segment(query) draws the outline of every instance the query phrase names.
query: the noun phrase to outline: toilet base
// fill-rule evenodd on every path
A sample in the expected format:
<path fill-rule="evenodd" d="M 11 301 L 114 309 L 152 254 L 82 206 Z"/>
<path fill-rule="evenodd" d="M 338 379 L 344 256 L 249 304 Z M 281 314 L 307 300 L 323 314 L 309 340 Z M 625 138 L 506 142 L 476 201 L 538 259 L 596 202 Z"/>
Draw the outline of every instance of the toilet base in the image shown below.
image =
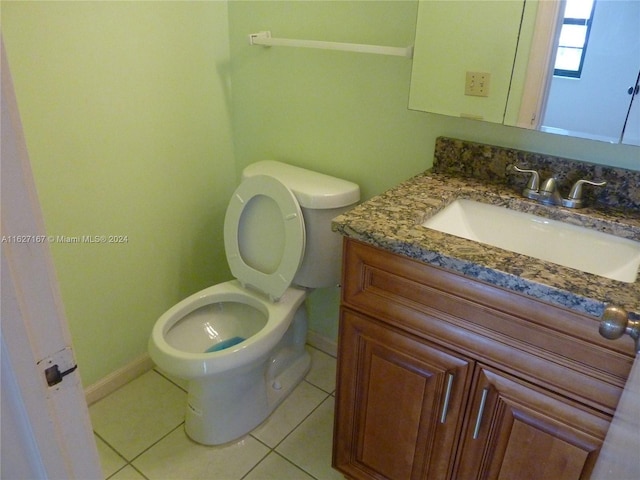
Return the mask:
<path fill-rule="evenodd" d="M 230 442 L 245 435 L 262 423 L 293 390 L 309 371 L 311 361 L 309 353 L 303 349 L 289 365 L 267 383 L 265 372 L 265 362 L 257 366 L 251 371 L 210 382 L 204 381 L 191 381 L 189 385 L 188 403 L 185 419 L 185 431 L 192 440 L 205 445 L 218 445 Z"/>
<path fill-rule="evenodd" d="M 267 385 L 267 395 L 269 404 L 271 408 L 269 414 L 289 395 L 306 375 L 309 371 L 311 363 L 311 359 L 309 353 L 305 351 L 304 354 L 300 355 L 288 368 L 274 378 L 270 385 Z"/>
<path fill-rule="evenodd" d="M 309 370 L 311 362 L 310 356 L 305 347 L 307 328 L 307 318 L 305 305 L 301 305 L 294 314 L 290 324 L 281 339 L 273 349 L 262 357 L 249 364 L 213 375 L 201 377 L 190 381 L 188 389 L 188 402 L 185 418 L 185 431 L 192 440 L 205 445 L 218 445 L 230 442 L 245 435 L 262 423 L 302 380 Z"/>

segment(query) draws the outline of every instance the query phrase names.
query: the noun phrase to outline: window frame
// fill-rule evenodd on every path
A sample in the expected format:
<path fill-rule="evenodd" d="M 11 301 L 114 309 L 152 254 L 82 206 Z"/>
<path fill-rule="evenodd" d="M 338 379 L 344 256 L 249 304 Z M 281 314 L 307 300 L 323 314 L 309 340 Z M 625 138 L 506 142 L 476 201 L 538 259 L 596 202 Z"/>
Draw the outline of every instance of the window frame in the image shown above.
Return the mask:
<path fill-rule="evenodd" d="M 560 41 L 558 38 L 558 43 L 556 46 L 556 58 L 560 48 L 580 50 L 581 52 L 580 62 L 577 70 L 559 69 L 554 67 L 554 76 L 557 76 L 577 79 L 581 78 L 583 68 L 589 40 L 590 33 L 593 22 L 594 15 L 596 4 L 598 0 L 594 0 L 591 9 L 590 13 L 588 18 L 563 17 L 561 27 L 565 25 L 573 25 L 586 26 L 586 31 L 584 41 L 581 47 L 566 46 L 560 45 Z"/>

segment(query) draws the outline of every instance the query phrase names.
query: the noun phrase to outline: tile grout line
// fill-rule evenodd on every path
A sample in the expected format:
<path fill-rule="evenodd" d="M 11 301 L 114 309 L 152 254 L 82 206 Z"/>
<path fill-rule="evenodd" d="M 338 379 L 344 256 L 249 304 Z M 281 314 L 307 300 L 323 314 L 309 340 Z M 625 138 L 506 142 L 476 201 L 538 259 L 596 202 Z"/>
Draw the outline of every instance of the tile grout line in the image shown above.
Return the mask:
<path fill-rule="evenodd" d="M 154 367 L 152 370 L 159 375 L 164 379 L 178 388 L 184 392 L 188 394 L 188 390 L 174 381 L 163 373 Z"/>
<path fill-rule="evenodd" d="M 272 453 L 277 455 L 315 480 L 318 478 L 306 470 L 301 466 L 295 463 L 284 455 L 276 450 L 277 448 L 315 412 L 316 412 L 325 401 L 333 395 L 327 392 L 323 389 L 309 382 L 306 382 L 322 391 L 326 396 L 299 422 L 276 444 L 272 447 L 268 445 L 258 438 L 254 436 L 252 432 L 246 434 L 266 446 L 269 450 L 266 455 L 251 468 L 240 480 L 244 479 L 254 470 Z"/>
<path fill-rule="evenodd" d="M 274 450 L 273 453 L 281 458 L 290 464 L 294 466 L 305 473 L 310 477 L 315 480 L 319 480 L 318 479 L 317 477 L 306 470 L 301 466 L 296 464 L 279 452 L 278 452 Z"/>
<path fill-rule="evenodd" d="M 117 469 L 107 477 L 105 480 L 112 478 L 118 473 L 131 464 L 130 463 L 129 460 L 120 453 L 116 448 L 97 432 L 98 431 L 93 430 L 93 434 L 97 437 L 111 450 L 126 463 Z M 101 468 L 102 466 L 102 460 L 101 462 Z"/>
<path fill-rule="evenodd" d="M 307 420 L 330 398 L 332 397 L 332 394 L 321 389 L 326 395 L 310 413 L 300 422 L 293 428 L 289 432 L 273 449 L 274 452 L 298 468 L 303 471 L 311 477 L 317 480 L 316 477 L 301 466 L 295 463 L 284 455 L 284 454 L 277 451 L 276 448 L 283 444 L 284 441 L 290 436 Z"/>
<path fill-rule="evenodd" d="M 119 473 L 123 471 L 126 467 L 130 467 L 137 473 L 145 480 L 149 480 L 149 478 L 140 471 L 140 470 L 130 463 L 127 463 L 119 469 L 104 480 L 108 480 L 113 478 Z"/>
<path fill-rule="evenodd" d="M 326 396 L 297 424 L 273 447 L 273 451 L 278 447 L 296 430 L 312 415 L 323 405 L 325 401 L 333 395 L 329 394 L 323 391 Z"/>
<path fill-rule="evenodd" d="M 127 464 L 125 467 L 128 465 L 130 466 L 139 473 L 147 480 L 149 480 L 147 476 L 132 463 L 140 458 L 144 454 L 159 443 L 178 429 L 184 426 L 184 421 L 183 421 L 168 432 L 143 450 L 132 458 L 131 461 L 127 460 Z M 122 456 L 119 452 L 115 452 Z M 118 472 L 122 470 L 123 466 Z"/>
<path fill-rule="evenodd" d="M 324 393 L 324 398 L 301 420 L 277 443 L 272 447 L 253 435 L 251 431 L 245 436 L 249 436 L 263 445 L 268 449 L 267 453 L 245 474 L 239 479 L 241 480 L 245 478 L 272 453 L 277 455 L 307 474 L 312 478 L 317 480 L 315 476 L 276 450 L 281 444 L 315 412 L 316 412 L 325 401 L 333 396 L 333 393 L 328 393 L 323 389 L 306 380 L 303 380 Z M 121 458 L 126 462 L 122 467 L 108 477 L 111 478 L 128 466 L 130 466 L 145 479 L 149 478 L 132 463 L 178 429 L 184 427 L 184 420 L 182 422 L 147 447 L 129 460 L 124 456 L 113 446 L 95 431 L 94 434 L 98 437 Z"/>
<path fill-rule="evenodd" d="M 272 449 L 262 442 L 258 440 L 261 444 L 265 445 L 269 449 L 265 455 L 248 470 L 245 474 L 241 476 L 239 480 L 243 480 L 255 470 L 273 451 Z M 255 440 L 255 437 L 251 437 L 254 438 Z"/>
<path fill-rule="evenodd" d="M 272 447 L 253 435 L 253 431 L 247 433 L 246 435 L 257 441 L 268 449 L 265 455 L 247 472 L 239 480 L 246 478 L 272 453 L 306 474 L 311 478 L 317 480 L 317 477 L 276 450 L 278 448 L 306 421 L 330 398 L 335 396 L 335 387 L 332 391 L 328 391 L 324 387 L 313 382 L 305 377 L 302 380 L 312 387 L 323 393 L 324 395 L 316 406 L 296 424 Z M 107 478 L 112 478 L 128 466 L 129 466 L 145 479 L 148 480 L 147 476 L 133 464 L 136 461 L 143 455 L 178 429 L 184 427 L 184 420 L 162 436 L 153 442 L 129 460 L 123 455 L 110 443 L 94 430 L 94 434 L 110 449 L 120 458 L 126 463 L 118 469 Z M 189 393 L 185 388 L 155 368 L 153 368 L 154 373 L 167 382 L 187 394 Z"/>

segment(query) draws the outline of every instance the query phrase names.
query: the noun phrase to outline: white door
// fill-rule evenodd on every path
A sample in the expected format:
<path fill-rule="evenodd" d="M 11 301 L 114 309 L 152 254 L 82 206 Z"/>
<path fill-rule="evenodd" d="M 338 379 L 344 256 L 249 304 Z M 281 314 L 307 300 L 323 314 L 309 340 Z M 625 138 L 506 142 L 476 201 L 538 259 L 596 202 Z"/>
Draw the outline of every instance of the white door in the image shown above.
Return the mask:
<path fill-rule="evenodd" d="M 1 350 L 1 442 L 0 477 L 4 480 L 47 479 L 97 479 L 102 477 L 98 455 L 83 390 L 75 363 L 70 336 L 65 318 L 32 174 L 4 46 L 2 41 L 1 88 L 1 237 L 1 272 L 2 288 L 0 344 Z"/>
<path fill-rule="evenodd" d="M 640 479 L 640 458 L 638 454 L 640 445 L 640 392 L 640 357 L 636 356 L 633 366 L 616 410 L 614 418 L 609 429 L 592 475 L 591 480 L 635 480 Z M 625 336 L 624 341 L 629 341 Z"/>

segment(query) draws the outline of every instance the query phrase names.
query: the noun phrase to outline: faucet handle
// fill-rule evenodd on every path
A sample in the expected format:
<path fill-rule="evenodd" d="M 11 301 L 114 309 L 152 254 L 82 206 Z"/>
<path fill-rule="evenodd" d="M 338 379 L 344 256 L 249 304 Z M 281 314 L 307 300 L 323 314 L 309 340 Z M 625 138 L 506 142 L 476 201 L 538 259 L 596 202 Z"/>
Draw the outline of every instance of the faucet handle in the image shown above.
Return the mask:
<path fill-rule="evenodd" d="M 604 181 L 596 182 L 588 180 L 579 180 L 574 183 L 571 189 L 567 199 L 563 201 L 563 206 L 571 208 L 580 208 L 583 206 L 582 191 L 582 186 L 585 184 L 596 186 L 604 186 L 608 182 Z"/>
<path fill-rule="evenodd" d="M 604 186 L 608 182 L 604 181 L 596 182 L 588 180 L 579 180 L 574 183 L 571 189 L 569 194 L 568 199 L 573 200 L 582 200 L 582 185 L 587 184 L 595 186 Z"/>
<path fill-rule="evenodd" d="M 534 170 L 523 169 L 514 164 L 509 167 L 514 171 L 520 173 L 531 174 L 531 177 L 530 177 L 526 187 L 523 192 L 523 195 L 528 197 L 530 194 L 537 193 L 539 189 L 540 177 L 538 172 Z"/>

